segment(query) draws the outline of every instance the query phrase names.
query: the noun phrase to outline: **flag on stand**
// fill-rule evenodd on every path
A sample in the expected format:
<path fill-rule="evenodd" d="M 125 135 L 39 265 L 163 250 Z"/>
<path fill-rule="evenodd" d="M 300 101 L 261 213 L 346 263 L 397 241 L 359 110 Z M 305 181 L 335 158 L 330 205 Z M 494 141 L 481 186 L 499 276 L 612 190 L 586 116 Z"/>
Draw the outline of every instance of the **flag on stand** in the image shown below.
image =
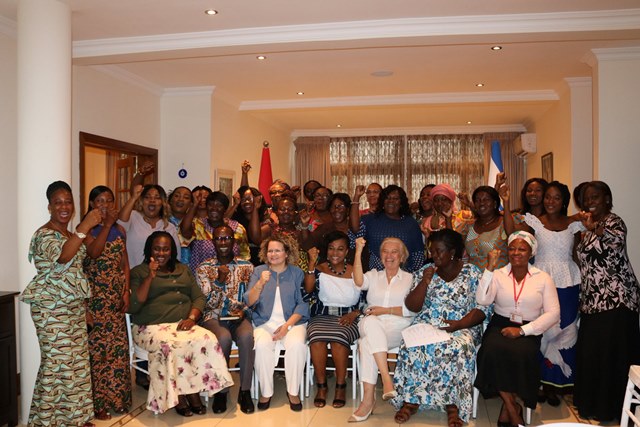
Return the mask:
<path fill-rule="evenodd" d="M 271 165 L 269 145 L 268 141 L 264 141 L 263 145 L 259 177 L 258 187 L 263 196 L 264 201 L 267 205 L 271 205 L 271 201 L 269 193 L 269 190 L 273 182 Z"/>
<path fill-rule="evenodd" d="M 487 185 L 494 188 L 496 181 L 496 175 L 499 173 L 504 172 L 504 170 L 501 156 L 500 145 L 498 141 L 493 141 L 491 147 L 491 155 L 488 174 Z"/>

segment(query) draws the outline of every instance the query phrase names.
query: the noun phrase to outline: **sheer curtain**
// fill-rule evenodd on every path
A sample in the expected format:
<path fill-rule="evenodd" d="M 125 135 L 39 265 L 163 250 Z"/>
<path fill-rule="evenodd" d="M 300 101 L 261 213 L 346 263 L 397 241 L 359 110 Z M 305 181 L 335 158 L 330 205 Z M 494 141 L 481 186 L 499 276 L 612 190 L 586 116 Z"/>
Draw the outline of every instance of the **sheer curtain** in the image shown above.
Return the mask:
<path fill-rule="evenodd" d="M 314 179 L 331 188 L 332 183 L 330 161 L 330 152 L 329 148 L 330 142 L 330 137 L 299 137 L 294 141 L 295 151 L 296 173 L 295 182 L 301 186 L 305 184 L 308 180 Z"/>
<path fill-rule="evenodd" d="M 491 145 L 494 140 L 500 142 L 501 154 L 504 168 L 510 190 L 510 206 L 511 210 L 520 208 L 520 192 L 526 180 L 526 164 L 524 159 L 515 155 L 513 145 L 513 141 L 521 134 L 518 132 L 511 132 L 507 133 L 490 133 L 484 134 L 485 155 L 484 158 L 486 168 L 485 169 L 484 183 L 486 183 L 488 178 L 487 173 L 489 168 Z"/>
<path fill-rule="evenodd" d="M 472 193 L 474 189 L 483 184 L 485 146 L 482 135 L 474 134 L 463 134 L 461 135 L 419 135 L 407 137 L 407 173 L 406 190 L 410 200 L 418 200 L 421 188 L 427 184 L 449 183 L 457 192 Z"/>
<path fill-rule="evenodd" d="M 403 185 L 402 178 L 404 174 L 404 136 L 367 136 L 362 137 L 332 138 L 330 146 L 331 174 L 332 178 L 331 187 L 334 192 L 345 192 L 351 196 L 357 185 L 367 185 L 373 182 L 377 182 L 383 187 L 392 184 Z"/>

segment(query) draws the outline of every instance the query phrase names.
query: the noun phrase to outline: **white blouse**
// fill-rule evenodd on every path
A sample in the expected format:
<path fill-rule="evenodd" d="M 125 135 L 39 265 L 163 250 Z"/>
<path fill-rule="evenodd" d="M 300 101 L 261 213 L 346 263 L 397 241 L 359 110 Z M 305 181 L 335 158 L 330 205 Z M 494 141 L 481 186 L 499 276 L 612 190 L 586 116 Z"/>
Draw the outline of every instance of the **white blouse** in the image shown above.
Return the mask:
<path fill-rule="evenodd" d="M 539 335 L 560 321 L 560 308 L 555 285 L 552 278 L 548 274 L 533 266 L 529 265 L 529 272 L 521 283 L 517 283 L 511 274 L 511 265 L 509 264 L 493 272 L 485 270 L 476 292 L 476 297 L 478 304 L 486 306 L 494 303 L 494 312 L 508 319 L 515 312 L 522 316 L 523 320 L 530 322 L 522 326 L 525 335 Z M 514 281 L 515 283 L 515 296 L 519 295 L 516 308 L 514 293 Z"/>
<path fill-rule="evenodd" d="M 368 290 L 367 297 L 367 305 L 371 306 L 392 307 L 401 306 L 404 317 L 412 317 L 417 314 L 407 309 L 404 303 L 405 298 L 410 291 L 412 285 L 413 275 L 403 270 L 399 270 L 388 284 L 385 271 L 371 270 L 364 274 L 364 278 L 362 288 L 363 291 Z"/>
<path fill-rule="evenodd" d="M 352 277 L 338 277 L 320 272 L 319 277 L 319 290 L 318 297 L 325 307 L 351 307 L 357 304 L 360 299 L 361 289 L 356 286 Z"/>

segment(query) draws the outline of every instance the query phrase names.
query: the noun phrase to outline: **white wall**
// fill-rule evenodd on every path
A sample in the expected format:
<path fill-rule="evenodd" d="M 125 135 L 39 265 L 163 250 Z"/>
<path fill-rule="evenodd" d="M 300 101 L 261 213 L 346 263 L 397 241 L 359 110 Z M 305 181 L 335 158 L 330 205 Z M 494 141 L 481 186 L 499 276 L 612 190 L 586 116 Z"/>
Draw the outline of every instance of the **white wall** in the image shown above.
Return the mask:
<path fill-rule="evenodd" d="M 210 164 L 211 154 L 211 124 L 212 116 L 211 109 L 213 88 L 200 88 L 202 89 L 173 90 L 163 94 L 161 101 L 161 141 L 159 159 L 161 173 L 159 182 L 168 192 L 180 185 L 192 188 L 198 185 L 205 185 L 213 189 L 213 171 Z M 188 173 L 184 179 L 179 177 L 178 172 L 183 167 Z"/>
<path fill-rule="evenodd" d="M 90 67 L 80 66 L 73 66 L 73 73 L 72 146 L 72 187 L 75 194 L 79 194 L 79 132 L 82 131 L 147 147 L 160 148 L 160 97 L 139 87 L 114 78 Z M 160 170 L 160 182 L 162 182 L 162 170 Z"/>
<path fill-rule="evenodd" d="M 16 40 L 0 33 L 0 147 L 2 154 L 0 158 L 0 192 L 5 207 L 2 221 L 0 221 L 0 235 L 4 237 L 0 248 L 0 257 L 3 261 L 3 267 L 0 271 L 0 291 L 18 291 L 18 256 L 26 258 L 27 254 L 20 254 L 15 250 L 18 246 L 17 227 L 17 184 L 16 180 L 17 172 L 17 55 Z"/>
<path fill-rule="evenodd" d="M 234 185 L 238 187 L 241 174 L 240 167 L 243 160 L 250 160 L 252 167 L 249 177 L 249 185 L 258 188 L 258 182 L 263 141 L 269 141 L 273 179 L 280 178 L 291 183 L 290 166 L 290 146 L 289 135 L 284 131 L 277 129 L 247 112 L 241 112 L 234 106 L 222 100 L 216 98 L 214 93 L 213 104 L 211 165 L 213 169 L 218 168 L 235 171 L 236 177 Z"/>
<path fill-rule="evenodd" d="M 638 214 L 640 203 L 638 196 L 638 184 L 640 180 L 640 83 L 637 78 L 640 74 L 640 47 L 627 49 L 603 49 L 596 53 L 598 59 L 594 75 L 595 114 L 597 126 L 594 131 L 595 143 L 595 159 L 594 178 L 606 182 L 611 188 L 613 195 L 613 211 L 623 218 L 628 228 L 627 245 L 632 265 L 636 267 L 636 273 L 640 273 L 640 218 Z"/>

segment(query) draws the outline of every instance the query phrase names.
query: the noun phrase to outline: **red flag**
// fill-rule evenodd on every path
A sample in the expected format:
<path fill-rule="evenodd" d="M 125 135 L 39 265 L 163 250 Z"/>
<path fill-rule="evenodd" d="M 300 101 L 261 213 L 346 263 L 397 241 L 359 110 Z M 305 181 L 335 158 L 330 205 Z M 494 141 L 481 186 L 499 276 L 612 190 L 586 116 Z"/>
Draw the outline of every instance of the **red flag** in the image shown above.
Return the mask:
<path fill-rule="evenodd" d="M 259 178 L 258 187 L 263 196 L 264 200 L 266 204 L 271 205 L 271 201 L 269 193 L 269 190 L 273 182 L 271 164 L 269 147 L 267 140 L 263 144 L 262 156 L 261 161 Z"/>

